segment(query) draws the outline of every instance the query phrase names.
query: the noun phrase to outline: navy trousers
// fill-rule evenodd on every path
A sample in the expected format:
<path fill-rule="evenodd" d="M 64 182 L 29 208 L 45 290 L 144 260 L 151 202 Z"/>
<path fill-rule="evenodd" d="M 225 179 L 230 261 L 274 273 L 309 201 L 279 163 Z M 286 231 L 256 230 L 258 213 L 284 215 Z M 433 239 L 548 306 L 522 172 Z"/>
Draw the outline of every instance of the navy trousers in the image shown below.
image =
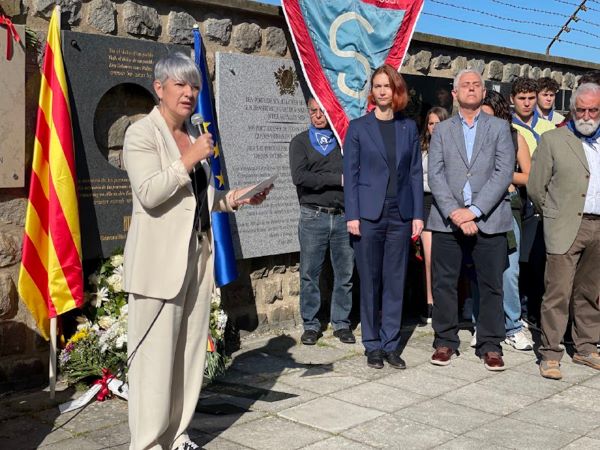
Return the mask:
<path fill-rule="evenodd" d="M 360 305 L 362 342 L 367 352 L 381 349 L 387 352 L 395 351 L 399 345 L 404 291 L 412 228 L 412 220 L 404 221 L 400 216 L 397 203 L 392 199 L 386 199 L 381 217 L 374 221 L 361 218 L 360 225 L 361 237 L 353 236 L 352 240 L 355 253 L 356 266 L 360 277 L 360 291 L 361 301 Z"/>

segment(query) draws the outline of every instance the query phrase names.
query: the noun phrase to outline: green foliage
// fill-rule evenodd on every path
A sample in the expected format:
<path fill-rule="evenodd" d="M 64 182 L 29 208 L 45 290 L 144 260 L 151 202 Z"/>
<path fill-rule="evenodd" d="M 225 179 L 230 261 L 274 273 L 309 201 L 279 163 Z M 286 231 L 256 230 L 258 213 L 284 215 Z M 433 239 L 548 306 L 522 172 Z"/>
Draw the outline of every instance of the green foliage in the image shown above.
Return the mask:
<path fill-rule="evenodd" d="M 83 309 L 84 316 L 80 318 L 78 330 L 69 340 L 59 356 L 59 368 L 69 384 L 74 384 L 82 380 L 102 377 L 102 368 L 108 368 L 114 375 L 126 369 L 127 357 L 127 341 L 128 295 L 122 288 L 123 262 L 122 250 L 118 249 L 113 255 L 102 262 L 96 271 L 88 279 L 89 289 L 86 293 L 87 302 Z M 227 360 L 224 354 L 223 340 L 227 316 L 221 308 L 220 296 L 217 291 L 211 298 L 211 309 L 209 321 L 210 332 L 216 347 L 215 352 L 207 352 L 207 361 L 205 377 L 211 380 L 224 371 Z"/>
<path fill-rule="evenodd" d="M 127 353 L 121 349 L 109 348 L 102 353 L 99 334 L 90 330 L 83 338 L 72 344 L 72 349 L 68 354 L 68 358 L 61 362 L 61 368 L 69 384 L 74 384 L 80 381 L 92 378 L 98 378 L 102 377 L 102 369 L 107 368 L 113 373 L 117 373 L 122 365 L 126 362 L 127 357 Z"/>

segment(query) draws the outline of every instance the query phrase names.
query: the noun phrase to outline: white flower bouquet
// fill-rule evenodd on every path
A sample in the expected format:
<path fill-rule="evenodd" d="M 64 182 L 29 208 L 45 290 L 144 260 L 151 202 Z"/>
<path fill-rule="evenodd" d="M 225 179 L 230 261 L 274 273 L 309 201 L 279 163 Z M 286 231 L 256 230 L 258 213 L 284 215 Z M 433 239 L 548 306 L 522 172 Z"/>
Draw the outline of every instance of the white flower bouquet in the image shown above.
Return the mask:
<path fill-rule="evenodd" d="M 88 277 L 89 291 L 85 292 L 87 303 L 82 311 L 84 315 L 78 319 L 79 323 L 77 330 L 69 339 L 59 355 L 59 367 L 67 382 L 72 384 L 90 378 L 103 377 L 103 369 L 115 375 L 126 372 L 127 358 L 127 341 L 128 295 L 122 288 L 123 272 L 123 256 L 120 251 L 102 262 L 98 270 Z M 224 371 L 226 360 L 224 353 L 224 338 L 227 316 L 221 307 L 220 294 L 217 289 L 211 299 L 210 332 L 205 377 L 211 380 Z"/>

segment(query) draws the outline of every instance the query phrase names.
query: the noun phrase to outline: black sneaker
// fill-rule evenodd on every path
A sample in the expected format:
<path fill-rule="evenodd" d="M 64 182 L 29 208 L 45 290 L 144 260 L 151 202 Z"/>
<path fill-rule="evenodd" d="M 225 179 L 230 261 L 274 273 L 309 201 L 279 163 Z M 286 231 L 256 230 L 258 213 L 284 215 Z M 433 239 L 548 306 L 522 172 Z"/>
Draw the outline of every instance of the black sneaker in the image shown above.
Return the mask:
<path fill-rule="evenodd" d="M 321 336 L 321 333 L 315 330 L 305 330 L 300 339 L 301 339 L 302 344 L 307 345 L 315 345 L 318 340 Z"/>
<path fill-rule="evenodd" d="M 406 364 L 404 360 L 400 357 L 400 353 L 398 351 L 394 351 L 392 352 L 386 352 L 385 357 L 385 358 L 389 364 L 393 367 L 397 369 L 406 369 Z"/>
<path fill-rule="evenodd" d="M 342 343 L 350 344 L 354 344 L 356 341 L 355 337 L 350 329 L 346 328 L 344 329 L 340 329 L 333 332 L 333 336 L 338 338 Z"/>
<path fill-rule="evenodd" d="M 372 368 L 378 369 L 382 369 L 384 366 L 384 360 L 385 352 L 379 349 L 368 352 L 365 352 L 367 357 L 367 365 Z"/>

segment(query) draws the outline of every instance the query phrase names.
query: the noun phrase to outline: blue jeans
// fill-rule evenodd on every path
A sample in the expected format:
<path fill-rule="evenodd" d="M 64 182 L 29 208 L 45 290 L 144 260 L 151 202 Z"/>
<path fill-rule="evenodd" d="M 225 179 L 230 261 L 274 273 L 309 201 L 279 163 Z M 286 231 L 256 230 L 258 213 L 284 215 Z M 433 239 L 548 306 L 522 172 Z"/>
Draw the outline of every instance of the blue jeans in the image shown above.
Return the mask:
<path fill-rule="evenodd" d="M 349 315 L 352 307 L 352 293 L 353 251 L 351 247 L 344 214 L 335 215 L 313 210 L 302 206 L 300 212 L 299 230 L 300 252 L 300 311 L 303 321 L 304 330 L 320 331 L 320 323 L 317 317 L 321 304 L 321 296 L 319 286 L 319 280 L 328 246 L 329 247 L 334 280 L 331 303 L 331 322 L 334 330 L 346 329 L 350 327 Z"/>
<path fill-rule="evenodd" d="M 521 305 L 519 289 L 519 265 L 520 249 L 521 233 L 516 219 L 513 216 L 513 231 L 515 235 L 516 243 L 516 249 L 511 250 L 508 255 L 509 265 L 503 273 L 503 304 L 505 319 L 505 327 L 507 336 L 511 336 L 522 330 L 523 325 L 520 319 L 521 315 Z"/>

